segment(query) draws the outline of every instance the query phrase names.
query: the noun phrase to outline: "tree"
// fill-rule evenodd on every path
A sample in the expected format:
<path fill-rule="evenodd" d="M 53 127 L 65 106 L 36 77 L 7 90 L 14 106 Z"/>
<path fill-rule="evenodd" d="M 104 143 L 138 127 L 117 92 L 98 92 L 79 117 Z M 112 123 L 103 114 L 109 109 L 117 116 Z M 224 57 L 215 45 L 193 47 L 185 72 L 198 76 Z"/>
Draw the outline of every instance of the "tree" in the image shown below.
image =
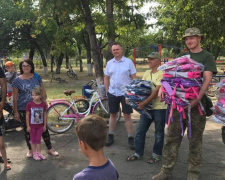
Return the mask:
<path fill-rule="evenodd" d="M 81 0 L 81 6 L 83 10 L 83 13 L 88 31 L 91 47 L 92 55 L 94 62 L 94 67 L 96 75 L 96 80 L 98 85 L 103 84 L 103 62 L 101 62 L 99 52 L 98 54 L 97 41 L 96 37 L 95 26 L 92 17 L 91 10 L 89 6 L 89 1 L 87 0 Z"/>
<path fill-rule="evenodd" d="M 115 27 L 113 11 L 114 9 L 114 0 L 106 0 L 106 12 L 107 20 L 108 30 L 107 34 L 108 42 L 108 47 L 106 57 L 106 61 L 108 61 L 108 60 L 113 58 L 113 56 L 111 52 L 111 48 L 113 44 L 114 41 L 115 43 Z"/>
<path fill-rule="evenodd" d="M 42 25 L 43 24 L 38 25 L 36 22 L 38 18 L 37 16 L 37 12 L 34 6 L 33 5 L 31 0 L 19 1 L 14 2 L 13 0 L 5 1 L 6 0 L 1 0 L 1 7 L 2 11 L 0 12 L 1 14 L 2 31 L 0 33 L 2 38 L 3 36 L 4 38 L 4 34 L 7 34 L 7 39 L 4 39 L 3 41 L 5 45 L 2 45 L 7 47 L 10 49 L 17 49 L 21 51 L 23 51 L 27 49 L 31 49 L 30 50 L 29 56 L 32 60 L 35 52 L 35 49 L 37 49 L 41 56 L 44 67 L 44 73 L 47 74 L 47 64 L 43 49 L 39 41 L 40 40 L 38 37 L 41 31 L 39 29 Z"/>
<path fill-rule="evenodd" d="M 164 31 L 164 36 L 166 36 L 174 41 L 181 40 L 183 34 L 186 28 L 191 27 L 197 27 L 204 33 L 205 39 L 203 42 L 203 46 L 213 53 L 216 59 L 222 47 L 224 47 L 224 41 L 225 33 L 223 30 L 225 27 L 225 8 L 221 8 L 225 6 L 225 1 L 217 0 L 211 1 L 213 0 L 188 0 L 184 1 L 168 0 L 155 0 L 160 4 L 156 8 L 152 8 L 152 15 L 158 19 L 157 26 Z"/>

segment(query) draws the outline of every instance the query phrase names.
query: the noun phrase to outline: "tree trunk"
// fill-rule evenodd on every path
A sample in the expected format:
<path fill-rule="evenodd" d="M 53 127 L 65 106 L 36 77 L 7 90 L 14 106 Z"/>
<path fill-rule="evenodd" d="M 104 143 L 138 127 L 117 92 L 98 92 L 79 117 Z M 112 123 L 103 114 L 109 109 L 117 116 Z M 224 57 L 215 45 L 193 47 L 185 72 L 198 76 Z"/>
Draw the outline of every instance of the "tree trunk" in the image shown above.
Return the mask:
<path fill-rule="evenodd" d="M 29 55 L 29 59 L 33 61 L 34 53 L 35 53 L 35 49 L 33 45 L 32 44 L 30 50 Z"/>
<path fill-rule="evenodd" d="M 60 74 L 61 67 L 64 56 L 64 55 L 61 51 L 59 58 L 58 56 L 57 63 L 56 74 Z"/>
<path fill-rule="evenodd" d="M 22 29 L 25 34 L 31 45 L 31 47 L 33 47 L 37 49 L 41 56 L 43 65 L 44 67 L 44 75 L 47 75 L 48 73 L 47 68 L 47 64 L 45 56 L 43 50 L 40 46 L 35 38 L 33 38 L 30 36 L 31 32 L 31 25 L 27 25 L 22 28 L 24 29 Z"/>
<path fill-rule="evenodd" d="M 80 65 L 80 72 L 83 72 L 83 67 L 82 60 L 82 56 L 80 59 L 80 63 L 79 61 Z"/>
<path fill-rule="evenodd" d="M 86 49 L 87 55 L 87 64 L 88 76 L 92 76 L 93 74 L 93 68 L 92 68 L 93 66 L 91 62 L 91 48 L 89 36 L 87 32 L 88 31 L 85 31 L 81 34 L 83 34 L 83 41 Z"/>
<path fill-rule="evenodd" d="M 83 72 L 83 70 L 82 57 L 81 52 L 82 48 L 79 43 L 78 48 L 79 53 L 78 51 L 79 55 L 79 60 L 77 58 L 76 64 L 76 66 L 79 61 L 80 69 L 80 72 Z"/>
<path fill-rule="evenodd" d="M 77 43 L 78 50 L 78 54 L 81 58 L 81 48 L 80 43 Z M 78 62 L 81 62 L 77 59 L 79 58 L 76 58 L 76 67 L 78 67 Z"/>
<path fill-rule="evenodd" d="M 47 75 L 48 73 L 47 64 L 43 49 L 42 49 L 38 43 L 37 43 L 36 39 L 32 39 L 32 40 L 34 44 L 41 56 L 42 61 L 44 68 L 44 75 Z"/>
<path fill-rule="evenodd" d="M 115 41 L 115 30 L 114 17 L 113 12 L 114 0 L 106 0 L 106 12 L 108 24 L 108 49 L 106 55 L 106 62 L 111 59 L 113 58 L 112 52 L 111 49 L 112 46 Z"/>
<path fill-rule="evenodd" d="M 54 57 L 55 56 L 51 55 L 51 72 L 54 72 L 53 68 L 55 63 L 54 61 Z"/>
<path fill-rule="evenodd" d="M 93 66 L 91 60 L 91 49 L 90 40 L 88 35 L 87 33 L 87 38 L 85 39 L 87 39 L 85 44 L 87 53 L 87 62 L 88 76 L 93 76 Z"/>
<path fill-rule="evenodd" d="M 85 44 L 86 45 L 87 57 L 87 64 L 91 64 L 91 48 L 89 36 L 87 34 L 87 40 Z"/>
<path fill-rule="evenodd" d="M 83 9 L 84 17 L 85 15 L 85 21 L 88 29 L 89 39 L 90 37 L 91 50 L 94 63 L 94 67 L 96 75 L 96 80 L 98 85 L 104 84 L 103 81 L 103 64 L 100 59 L 99 52 L 98 54 L 97 42 L 95 28 L 94 23 L 92 17 L 90 8 L 89 3 L 87 0 L 81 0 L 81 4 Z"/>
<path fill-rule="evenodd" d="M 219 45 L 216 50 L 215 57 L 215 61 L 216 61 L 220 53 L 221 49 L 221 47 Z"/>
<path fill-rule="evenodd" d="M 67 52 L 66 55 L 66 69 L 69 69 L 69 58 Z"/>

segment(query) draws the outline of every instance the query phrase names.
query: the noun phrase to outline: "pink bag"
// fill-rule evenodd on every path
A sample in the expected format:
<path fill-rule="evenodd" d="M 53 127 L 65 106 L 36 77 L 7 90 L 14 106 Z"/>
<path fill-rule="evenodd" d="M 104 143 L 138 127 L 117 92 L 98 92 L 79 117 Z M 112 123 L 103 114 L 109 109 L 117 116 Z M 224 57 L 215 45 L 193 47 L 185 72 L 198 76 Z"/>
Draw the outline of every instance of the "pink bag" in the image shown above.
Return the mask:
<path fill-rule="evenodd" d="M 192 79 L 201 77 L 201 72 L 182 72 L 170 71 L 166 71 L 163 75 L 163 77 L 171 78 L 175 77 L 179 77 L 188 78 Z"/>

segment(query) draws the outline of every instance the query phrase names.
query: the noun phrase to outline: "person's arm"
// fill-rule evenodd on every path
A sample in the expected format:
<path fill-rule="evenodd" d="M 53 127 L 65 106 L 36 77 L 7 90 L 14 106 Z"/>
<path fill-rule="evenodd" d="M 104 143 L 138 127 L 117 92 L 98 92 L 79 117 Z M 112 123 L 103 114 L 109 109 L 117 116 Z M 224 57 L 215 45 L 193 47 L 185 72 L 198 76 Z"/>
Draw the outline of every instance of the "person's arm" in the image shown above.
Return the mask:
<path fill-rule="evenodd" d="M 13 103 L 14 117 L 15 120 L 19 120 L 20 119 L 18 111 L 18 106 L 17 102 L 18 96 L 18 89 L 14 87 L 13 88 Z"/>
<path fill-rule="evenodd" d="M 158 92 L 158 96 L 161 102 L 162 100 L 163 102 L 164 96 L 164 95 L 162 91 L 162 87 L 161 86 Z"/>
<path fill-rule="evenodd" d="M 5 78 L 0 78 L 1 93 L 1 99 L 2 97 L 0 104 L 0 118 L 2 115 L 4 106 L 6 99 L 6 97 L 7 87 Z"/>
<path fill-rule="evenodd" d="M 46 131 L 47 121 L 47 114 L 45 109 L 43 116 L 44 120 L 44 124 L 43 131 L 44 133 Z"/>
<path fill-rule="evenodd" d="M 110 77 L 106 75 L 105 74 L 104 80 L 104 84 L 106 92 L 108 92 L 109 86 L 109 79 Z"/>
<path fill-rule="evenodd" d="M 192 108 L 196 106 L 207 91 L 210 84 L 212 78 L 213 72 L 209 71 L 204 71 L 203 74 L 203 83 L 201 88 L 199 92 L 199 99 L 196 98 L 196 99 L 190 101 L 191 107 Z"/>
<path fill-rule="evenodd" d="M 30 116 L 30 112 L 28 111 L 26 111 L 26 122 L 27 128 L 27 132 L 30 132 L 30 120 L 29 122 Z"/>
<path fill-rule="evenodd" d="M 145 106 L 154 99 L 158 96 L 159 88 L 160 90 L 161 85 L 157 85 L 149 97 L 145 100 L 141 102 L 136 103 L 138 104 L 138 109 L 144 109 Z"/>
<path fill-rule="evenodd" d="M 131 75 L 131 79 L 134 80 L 132 79 L 136 79 L 136 73 L 135 73 Z"/>
<path fill-rule="evenodd" d="M 43 101 L 45 101 L 46 103 L 47 97 L 47 96 L 45 88 L 43 82 L 39 83 L 41 84 L 41 86 L 43 94 Z"/>

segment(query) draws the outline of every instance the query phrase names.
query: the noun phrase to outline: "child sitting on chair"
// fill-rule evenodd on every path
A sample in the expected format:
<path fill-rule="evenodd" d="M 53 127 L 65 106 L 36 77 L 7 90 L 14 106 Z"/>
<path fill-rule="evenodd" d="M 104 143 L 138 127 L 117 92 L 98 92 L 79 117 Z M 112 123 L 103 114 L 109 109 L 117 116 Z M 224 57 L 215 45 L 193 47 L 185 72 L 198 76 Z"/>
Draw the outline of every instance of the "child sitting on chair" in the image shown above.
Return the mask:
<path fill-rule="evenodd" d="M 104 119 L 96 115 L 91 115 L 86 117 L 80 121 L 79 122 L 76 127 L 76 133 L 78 137 L 79 141 L 80 149 L 83 154 L 89 158 L 89 166 L 74 176 L 73 180 L 93 180 L 91 179 L 100 180 L 104 179 L 111 180 L 117 180 L 119 177 L 118 173 L 114 165 L 110 159 L 108 159 L 104 156 L 103 147 L 105 146 L 107 135 L 107 125 Z"/>

